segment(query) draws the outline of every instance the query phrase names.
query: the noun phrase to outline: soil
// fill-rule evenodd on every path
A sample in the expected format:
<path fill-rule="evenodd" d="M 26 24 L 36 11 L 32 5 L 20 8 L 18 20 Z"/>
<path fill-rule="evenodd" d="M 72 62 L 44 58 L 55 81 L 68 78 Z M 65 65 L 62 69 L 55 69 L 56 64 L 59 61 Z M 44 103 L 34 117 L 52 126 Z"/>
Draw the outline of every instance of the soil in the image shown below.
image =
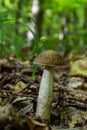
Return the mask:
<path fill-rule="evenodd" d="M 50 126 L 53 126 L 59 129 L 66 129 L 80 127 L 84 127 L 87 123 L 87 77 L 77 76 L 71 76 L 69 72 L 69 66 L 67 65 L 54 68 L 54 89 L 52 107 L 51 116 L 51 120 L 49 124 L 47 124 L 42 120 L 38 118 L 35 117 L 36 108 L 40 82 L 43 71 L 43 69 L 41 66 L 37 66 L 32 63 L 28 61 L 24 61 L 18 60 L 12 57 L 11 58 L 5 59 L 1 59 L 0 62 L 0 114 L 1 115 L 0 120 L 0 129 L 3 130 L 20 130 L 18 129 L 27 130 L 47 130 L 51 129 Z"/>

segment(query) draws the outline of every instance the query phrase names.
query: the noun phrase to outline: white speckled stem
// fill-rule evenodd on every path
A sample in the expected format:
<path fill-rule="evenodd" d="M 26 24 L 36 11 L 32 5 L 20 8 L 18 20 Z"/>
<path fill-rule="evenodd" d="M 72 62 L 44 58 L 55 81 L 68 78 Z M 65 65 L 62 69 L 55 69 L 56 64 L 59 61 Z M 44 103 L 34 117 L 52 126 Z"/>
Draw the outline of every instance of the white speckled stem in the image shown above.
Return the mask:
<path fill-rule="evenodd" d="M 53 89 L 53 82 L 54 84 L 53 79 L 53 68 L 51 67 L 48 69 L 49 68 L 45 69 L 44 70 L 41 81 L 39 92 L 37 103 L 36 116 L 41 118 L 42 119 L 46 122 L 48 122 L 46 123 L 50 122 L 51 109 L 52 103 Z"/>

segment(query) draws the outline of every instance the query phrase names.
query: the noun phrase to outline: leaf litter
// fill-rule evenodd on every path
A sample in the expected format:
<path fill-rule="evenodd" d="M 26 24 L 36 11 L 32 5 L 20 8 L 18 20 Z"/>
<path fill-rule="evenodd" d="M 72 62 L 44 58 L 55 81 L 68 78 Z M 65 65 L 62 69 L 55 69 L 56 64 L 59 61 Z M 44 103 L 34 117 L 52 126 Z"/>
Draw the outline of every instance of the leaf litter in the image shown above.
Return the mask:
<path fill-rule="evenodd" d="M 80 127 L 85 130 L 87 129 L 86 124 L 87 126 L 87 78 L 84 74 L 84 76 L 77 74 L 76 70 L 76 75 L 72 75 L 68 66 L 66 64 L 64 67 L 56 68 L 58 67 L 55 68 L 54 79 L 54 88 L 53 99 L 51 116 L 51 120 L 50 124 L 45 124 L 41 119 L 37 119 L 35 116 L 37 100 L 40 82 L 43 69 L 42 67 L 38 67 L 36 72 L 32 79 L 31 77 L 35 66 L 31 63 L 27 61 L 21 61 L 13 58 L 11 59 L 4 59 L 0 60 L 0 116 L 1 114 L 0 121 L 0 129 L 5 130 L 19 129 L 26 130 L 48 130 L 52 129 L 53 130 L 59 130 L 57 129 L 64 130 L 69 130 L 70 127 L 71 129 L 72 130 L 80 130 L 79 126 Z"/>

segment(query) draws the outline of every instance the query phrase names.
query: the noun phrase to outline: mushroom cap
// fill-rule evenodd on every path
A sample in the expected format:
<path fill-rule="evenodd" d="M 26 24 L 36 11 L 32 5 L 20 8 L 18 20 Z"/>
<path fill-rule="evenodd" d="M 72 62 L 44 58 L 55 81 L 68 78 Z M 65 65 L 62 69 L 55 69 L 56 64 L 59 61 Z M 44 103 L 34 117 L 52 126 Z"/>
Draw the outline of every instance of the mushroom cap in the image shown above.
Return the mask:
<path fill-rule="evenodd" d="M 57 52 L 53 50 L 48 50 L 44 51 L 37 56 L 34 60 L 34 63 L 46 66 L 55 66 L 63 64 L 63 61 L 61 55 Z"/>

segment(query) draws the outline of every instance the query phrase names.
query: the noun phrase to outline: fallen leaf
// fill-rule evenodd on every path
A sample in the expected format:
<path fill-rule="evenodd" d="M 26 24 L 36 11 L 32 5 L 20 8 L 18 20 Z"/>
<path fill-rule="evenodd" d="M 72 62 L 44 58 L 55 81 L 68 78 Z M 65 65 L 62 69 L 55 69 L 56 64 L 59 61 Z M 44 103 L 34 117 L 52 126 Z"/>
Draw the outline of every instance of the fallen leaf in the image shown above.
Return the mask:
<path fill-rule="evenodd" d="M 29 118 L 30 117 L 26 117 L 26 120 L 30 130 L 50 130 L 49 126 L 47 124 L 43 123 L 40 122 Z"/>

